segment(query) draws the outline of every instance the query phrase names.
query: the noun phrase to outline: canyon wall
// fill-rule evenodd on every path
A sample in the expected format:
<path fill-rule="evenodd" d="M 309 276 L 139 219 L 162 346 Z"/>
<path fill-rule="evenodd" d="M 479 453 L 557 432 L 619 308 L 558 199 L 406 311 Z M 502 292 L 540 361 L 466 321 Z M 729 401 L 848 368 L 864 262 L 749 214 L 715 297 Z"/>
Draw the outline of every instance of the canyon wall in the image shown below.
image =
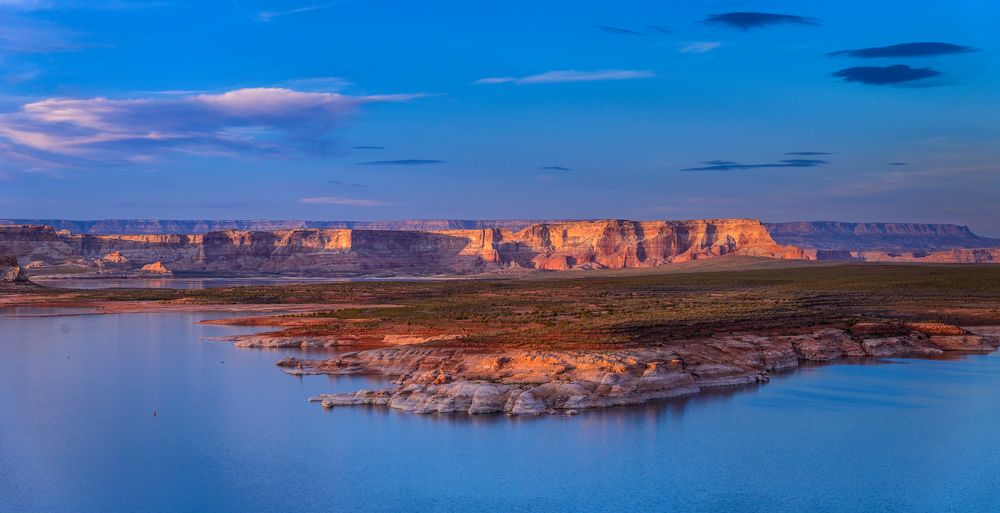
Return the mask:
<path fill-rule="evenodd" d="M 254 231 L 230 230 L 196 234 L 122 235 L 77 234 L 39 225 L 0 225 L 0 252 L 15 256 L 30 269 L 63 266 L 110 274 L 131 272 L 159 262 L 168 271 L 184 271 L 334 275 L 381 272 L 414 274 L 479 272 L 509 268 L 560 270 L 604 268 L 614 269 L 651 267 L 670 263 L 728 255 L 802 259 L 809 257 L 801 249 L 777 244 L 759 221 L 748 219 L 711 219 L 687 221 L 644 221 L 608 220 L 533 224 L 519 230 L 500 228 L 420 231 L 404 230 L 312 229 Z"/>

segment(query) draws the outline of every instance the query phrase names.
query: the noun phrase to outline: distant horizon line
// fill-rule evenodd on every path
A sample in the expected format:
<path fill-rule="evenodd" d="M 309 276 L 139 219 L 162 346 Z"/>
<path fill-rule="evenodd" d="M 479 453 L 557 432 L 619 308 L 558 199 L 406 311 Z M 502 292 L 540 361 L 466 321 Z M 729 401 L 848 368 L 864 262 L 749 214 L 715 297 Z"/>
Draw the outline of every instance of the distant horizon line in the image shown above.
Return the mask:
<path fill-rule="evenodd" d="M 823 223 L 887 225 L 941 225 L 969 227 L 965 224 L 945 222 L 879 221 L 854 221 L 826 219 L 767 221 L 759 217 L 733 216 L 708 216 L 704 217 L 670 218 L 598 217 L 535 218 L 529 217 L 437 217 L 415 218 L 354 219 L 261 218 L 207 218 L 109 217 L 105 218 L 33 217 L 8 217 L 0 218 L 0 224 L 42 224 L 46 221 L 81 223 L 124 222 L 183 222 L 187 223 L 210 222 L 221 223 L 225 222 L 316 223 L 341 223 L 348 224 L 410 222 L 520 222 L 541 223 L 564 222 L 615 221 L 686 221 L 709 220 L 749 220 L 758 221 L 764 224 Z"/>
<path fill-rule="evenodd" d="M 370 219 L 325 219 L 293 218 L 258 218 L 244 217 L 221 218 L 135 217 L 75 218 L 71 217 L 1 217 L 0 222 L 18 221 L 12 224 L 24 224 L 19 221 L 55 221 L 89 223 L 115 221 L 140 222 L 138 221 L 173 222 L 306 222 L 329 223 L 370 223 L 416 221 L 424 222 L 437 221 L 507 221 L 530 222 L 600 221 L 605 220 L 640 221 L 661 221 L 665 220 L 676 221 L 722 219 L 737 219 L 756 220 L 768 224 L 791 223 L 843 223 L 866 224 L 930 224 L 963 226 L 957 223 L 897 221 L 851 221 L 831 219 L 816 219 L 785 221 L 765 221 L 760 217 L 736 216 L 712 216 L 677 218 L 656 217 L 652 218 L 602 216 L 598 217 L 449 217 L 426 217 Z"/>

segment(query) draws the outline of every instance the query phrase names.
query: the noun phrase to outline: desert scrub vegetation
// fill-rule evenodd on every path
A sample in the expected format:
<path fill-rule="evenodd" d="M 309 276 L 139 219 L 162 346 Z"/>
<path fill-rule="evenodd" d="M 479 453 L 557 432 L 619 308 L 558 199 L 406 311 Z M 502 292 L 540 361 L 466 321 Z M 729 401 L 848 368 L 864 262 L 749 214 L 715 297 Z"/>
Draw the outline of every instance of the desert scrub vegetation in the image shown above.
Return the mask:
<path fill-rule="evenodd" d="M 467 343 L 579 347 L 667 343 L 671 340 L 734 332 L 795 333 L 821 326 L 849 327 L 860 322 L 880 321 L 945 322 L 953 324 L 1000 324 L 1000 265 L 976 265 L 844 264 L 785 268 L 682 273 L 623 273 L 612 275 L 577 273 L 531 275 L 514 279 L 352 282 L 194 290 L 122 290 L 78 292 L 78 299 L 183 301 L 198 303 L 302 303 L 341 305 L 335 309 L 308 314 L 302 318 L 326 319 L 330 322 L 287 329 L 293 334 L 330 334 L 376 340 L 385 334 L 463 334 Z"/>

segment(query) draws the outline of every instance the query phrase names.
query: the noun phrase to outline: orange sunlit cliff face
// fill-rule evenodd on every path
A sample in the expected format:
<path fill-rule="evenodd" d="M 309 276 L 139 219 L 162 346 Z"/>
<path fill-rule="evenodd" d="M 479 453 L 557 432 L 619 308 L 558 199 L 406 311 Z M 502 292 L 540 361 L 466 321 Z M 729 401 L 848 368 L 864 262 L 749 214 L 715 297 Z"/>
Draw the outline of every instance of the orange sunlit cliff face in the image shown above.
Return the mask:
<path fill-rule="evenodd" d="M 72 265 L 98 272 L 120 272 L 140 268 L 146 271 L 208 271 L 302 273 L 352 273 L 373 271 L 441 272 L 464 273 L 516 268 L 551 270 L 644 268 L 698 259 L 731 255 L 800 259 L 808 258 L 807 253 L 795 247 L 777 244 L 759 221 L 746 219 L 714 219 L 686 221 L 634 221 L 612 220 L 533 224 L 517 231 L 499 228 L 426 231 L 315 229 L 260 231 L 226 231 L 189 235 L 80 235 L 57 231 L 45 226 L 0 226 L 0 250 L 13 255 L 34 268 Z"/>

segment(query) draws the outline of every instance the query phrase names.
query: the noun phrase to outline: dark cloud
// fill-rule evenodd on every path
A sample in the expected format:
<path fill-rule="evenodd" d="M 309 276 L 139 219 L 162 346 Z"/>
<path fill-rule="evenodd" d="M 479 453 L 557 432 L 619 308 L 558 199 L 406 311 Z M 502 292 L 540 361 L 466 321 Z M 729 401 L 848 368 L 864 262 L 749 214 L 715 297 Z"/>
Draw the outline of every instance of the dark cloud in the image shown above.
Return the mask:
<path fill-rule="evenodd" d="M 896 166 L 906 166 L 909 164 L 905 162 L 890 162 L 885 165 Z"/>
<path fill-rule="evenodd" d="M 538 169 L 544 170 L 563 171 L 571 171 L 572 169 L 567 167 L 559 166 L 543 166 Z"/>
<path fill-rule="evenodd" d="M 362 187 L 366 187 L 366 185 L 362 184 L 345 182 L 336 180 L 329 180 L 329 183 L 336 186 L 353 187 L 361 188 Z"/>
<path fill-rule="evenodd" d="M 812 167 L 828 163 L 828 161 L 819 159 L 786 159 L 779 161 L 784 164 L 784 167 Z"/>
<path fill-rule="evenodd" d="M 809 151 L 799 151 L 797 152 L 786 152 L 785 155 L 804 156 L 814 156 L 833 155 L 829 152 Z"/>
<path fill-rule="evenodd" d="M 599 25 L 595 28 L 604 32 L 613 34 L 635 36 L 639 36 L 643 35 L 642 33 L 628 29 L 618 27 L 603 25 Z"/>
<path fill-rule="evenodd" d="M 745 164 L 731 161 L 719 160 L 714 160 L 702 162 L 703 166 L 683 169 L 680 171 L 725 171 L 770 168 L 799 168 L 820 166 L 829 163 L 825 160 L 815 159 L 785 159 L 775 163 Z"/>
<path fill-rule="evenodd" d="M 381 150 L 386 148 L 382 146 L 381 146 L 353 146 L 352 149 L 359 150 Z"/>
<path fill-rule="evenodd" d="M 881 66 L 862 66 L 843 69 L 832 74 L 832 76 L 840 78 L 848 82 L 859 82 L 872 85 L 888 85 L 902 83 L 938 76 L 942 73 L 930 68 L 913 68 L 907 65 Z"/>
<path fill-rule="evenodd" d="M 844 56 L 860 58 L 878 58 L 923 57 L 965 53 L 976 52 L 975 48 L 947 43 L 935 42 L 916 42 L 914 43 L 906 43 L 887 46 L 836 51 L 827 55 L 832 56 Z"/>
<path fill-rule="evenodd" d="M 395 166 L 410 166 L 433 165 L 444 163 L 444 160 L 416 159 L 402 159 L 398 160 L 387 160 L 371 161 L 358 163 L 358 165 L 365 165 L 378 166 L 382 165 Z"/>
<path fill-rule="evenodd" d="M 770 26 L 787 24 L 802 25 L 818 25 L 817 19 L 793 15 L 757 12 L 728 12 L 730 13 L 714 14 L 706 17 L 705 22 L 711 24 L 725 25 L 734 28 L 745 30 Z"/>

